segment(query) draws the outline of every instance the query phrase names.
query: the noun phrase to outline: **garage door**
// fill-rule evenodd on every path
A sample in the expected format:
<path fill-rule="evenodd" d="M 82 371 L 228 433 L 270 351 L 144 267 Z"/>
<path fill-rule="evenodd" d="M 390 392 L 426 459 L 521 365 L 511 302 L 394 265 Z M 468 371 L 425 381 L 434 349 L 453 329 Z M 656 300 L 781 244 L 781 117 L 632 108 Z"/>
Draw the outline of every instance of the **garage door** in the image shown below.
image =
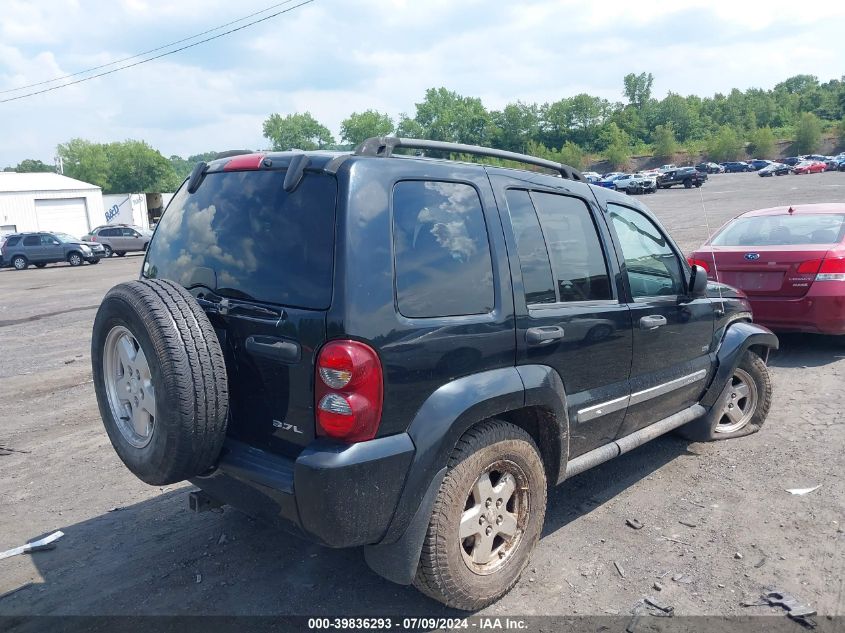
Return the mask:
<path fill-rule="evenodd" d="M 90 228 L 88 222 L 85 198 L 74 198 L 70 199 L 51 199 L 35 200 L 35 206 L 38 229 L 44 231 L 63 232 L 78 238 L 86 234 Z"/>

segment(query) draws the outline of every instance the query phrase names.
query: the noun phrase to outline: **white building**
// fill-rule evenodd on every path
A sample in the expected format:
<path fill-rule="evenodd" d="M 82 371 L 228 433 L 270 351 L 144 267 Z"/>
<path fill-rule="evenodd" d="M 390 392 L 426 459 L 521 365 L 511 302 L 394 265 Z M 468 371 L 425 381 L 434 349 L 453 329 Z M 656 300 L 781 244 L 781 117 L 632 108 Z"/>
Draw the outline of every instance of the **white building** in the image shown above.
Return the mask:
<path fill-rule="evenodd" d="M 96 226 L 106 223 L 101 187 L 53 173 L 28 173 L 0 172 L 0 235 L 23 231 L 51 231 L 67 233 L 75 237 L 80 237 Z"/>

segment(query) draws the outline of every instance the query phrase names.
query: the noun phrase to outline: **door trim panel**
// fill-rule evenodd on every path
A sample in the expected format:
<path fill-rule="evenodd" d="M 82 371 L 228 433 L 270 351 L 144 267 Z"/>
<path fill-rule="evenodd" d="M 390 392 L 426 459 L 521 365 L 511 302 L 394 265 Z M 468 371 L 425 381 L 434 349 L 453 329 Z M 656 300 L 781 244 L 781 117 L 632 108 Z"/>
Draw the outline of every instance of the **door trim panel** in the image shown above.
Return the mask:
<path fill-rule="evenodd" d="M 688 386 L 704 379 L 707 375 L 707 370 L 703 369 L 693 373 L 632 394 L 601 403 L 577 411 L 578 422 L 585 422 L 626 408 L 631 405 L 639 404 L 653 398 L 661 396 L 678 389 Z"/>

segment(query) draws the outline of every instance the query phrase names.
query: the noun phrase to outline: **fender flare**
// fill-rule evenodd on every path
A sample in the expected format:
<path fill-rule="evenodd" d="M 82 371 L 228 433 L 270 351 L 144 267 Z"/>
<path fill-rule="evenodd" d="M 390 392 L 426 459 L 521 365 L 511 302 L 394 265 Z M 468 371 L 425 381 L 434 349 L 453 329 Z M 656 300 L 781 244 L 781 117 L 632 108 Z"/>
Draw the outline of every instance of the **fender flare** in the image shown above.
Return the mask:
<path fill-rule="evenodd" d="M 745 321 L 736 321 L 729 324 L 724 333 L 716 352 L 717 367 L 712 379 L 700 401 L 701 406 L 710 407 L 715 405 L 727 381 L 733 373 L 746 351 L 752 347 L 762 347 L 770 350 L 779 348 L 779 342 L 777 336 L 768 329 L 760 325 Z"/>
<path fill-rule="evenodd" d="M 460 438 L 468 429 L 480 421 L 528 406 L 540 406 L 555 414 L 546 418 L 555 420 L 557 428 L 541 431 L 551 437 L 559 437 L 560 448 L 554 451 L 555 455 L 568 453 L 568 420 L 566 416 L 566 402 L 561 379 L 555 370 L 547 366 L 531 365 L 496 369 L 456 379 L 438 388 L 421 406 L 407 431 L 415 446 L 415 454 L 396 510 L 384 537 L 379 544 L 365 547 L 365 560 L 376 573 L 398 584 L 410 584 L 414 578 L 428 523 L 440 484 L 447 471 L 449 456 Z M 563 467 L 557 466 L 561 473 L 565 473 L 565 458 L 561 456 Z"/>

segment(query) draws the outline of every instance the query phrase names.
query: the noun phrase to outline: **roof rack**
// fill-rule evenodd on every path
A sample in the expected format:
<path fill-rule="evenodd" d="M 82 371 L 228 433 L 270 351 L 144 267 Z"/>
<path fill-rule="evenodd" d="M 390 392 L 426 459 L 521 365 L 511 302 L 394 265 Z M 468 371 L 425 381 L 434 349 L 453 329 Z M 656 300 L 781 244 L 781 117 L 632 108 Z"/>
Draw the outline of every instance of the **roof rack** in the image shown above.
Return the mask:
<path fill-rule="evenodd" d="M 420 139 L 415 139 L 391 137 L 371 137 L 359 145 L 354 151 L 354 155 L 363 156 L 390 157 L 396 149 L 401 148 L 442 151 L 492 157 L 543 167 L 558 172 L 562 177 L 572 180 L 585 182 L 586 180 L 579 171 L 567 165 L 549 160 L 523 154 L 491 148 L 457 143 Z"/>

